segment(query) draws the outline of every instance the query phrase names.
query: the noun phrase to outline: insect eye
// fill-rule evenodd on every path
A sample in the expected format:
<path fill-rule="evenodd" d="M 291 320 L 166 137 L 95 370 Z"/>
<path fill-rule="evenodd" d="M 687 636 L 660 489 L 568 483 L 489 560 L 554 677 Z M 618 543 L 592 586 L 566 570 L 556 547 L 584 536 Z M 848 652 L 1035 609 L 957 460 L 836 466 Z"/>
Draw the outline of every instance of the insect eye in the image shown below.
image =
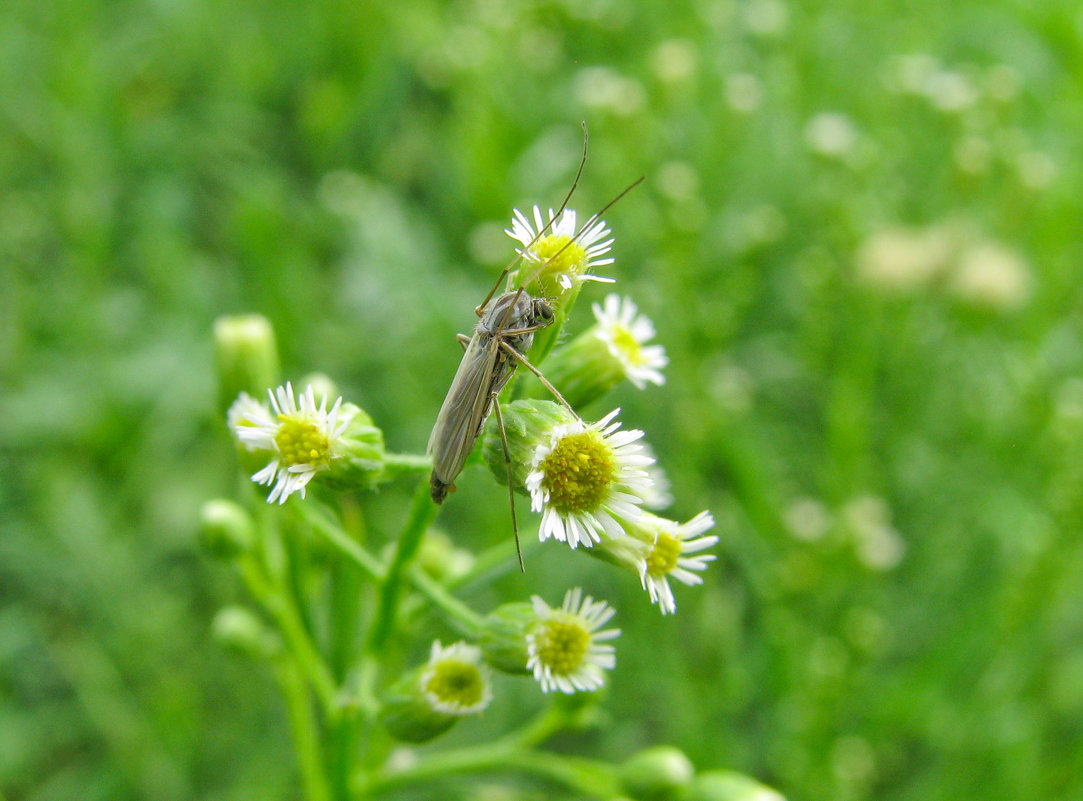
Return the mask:
<path fill-rule="evenodd" d="M 541 299 L 536 302 L 536 314 L 545 319 L 552 319 L 554 316 L 554 311 L 547 301 Z"/>

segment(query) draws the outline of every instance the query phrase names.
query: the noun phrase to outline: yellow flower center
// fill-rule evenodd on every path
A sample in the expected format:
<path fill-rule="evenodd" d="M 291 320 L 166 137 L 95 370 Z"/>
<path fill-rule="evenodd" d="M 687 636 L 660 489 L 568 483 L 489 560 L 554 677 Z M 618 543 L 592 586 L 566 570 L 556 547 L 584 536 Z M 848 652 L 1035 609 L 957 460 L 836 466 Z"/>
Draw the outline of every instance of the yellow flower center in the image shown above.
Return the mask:
<path fill-rule="evenodd" d="M 540 624 L 535 633 L 535 643 L 538 660 L 555 674 L 570 674 L 578 668 L 585 658 L 590 641 L 590 634 L 577 622 L 568 622 L 556 620 L 550 620 Z"/>
<path fill-rule="evenodd" d="M 606 497 L 611 483 L 615 480 L 615 461 L 612 451 L 597 431 L 589 429 L 582 432 L 564 436 L 543 461 L 540 467 L 543 475 L 542 486 L 549 494 L 549 503 L 560 514 L 596 511 Z"/>
<path fill-rule="evenodd" d="M 275 436 L 275 443 L 281 460 L 287 467 L 302 464 L 315 465 L 326 464 L 330 458 L 330 446 L 327 438 L 313 421 L 298 416 L 278 415 L 281 424 Z"/>
<path fill-rule="evenodd" d="M 475 706 L 482 700 L 484 693 L 484 684 L 479 669 L 474 665 L 452 661 L 443 661 L 435 665 L 433 675 L 428 681 L 424 689 L 444 703 L 467 707 Z"/>
<path fill-rule="evenodd" d="M 639 343 L 628 329 L 622 326 L 617 326 L 612 333 L 613 343 L 630 365 L 637 366 L 641 365 L 645 360 Z"/>
<path fill-rule="evenodd" d="M 543 236 L 532 246 L 531 251 L 542 264 L 546 265 L 537 279 L 544 293 L 551 297 L 558 296 L 565 290 L 558 282 L 560 275 L 567 275 L 573 278 L 583 272 L 586 261 L 586 250 L 566 234 Z"/>
<path fill-rule="evenodd" d="M 678 538 L 662 531 L 658 536 L 657 540 L 647 560 L 647 571 L 649 575 L 657 577 L 668 574 L 677 567 L 678 559 L 682 551 L 681 542 Z"/>

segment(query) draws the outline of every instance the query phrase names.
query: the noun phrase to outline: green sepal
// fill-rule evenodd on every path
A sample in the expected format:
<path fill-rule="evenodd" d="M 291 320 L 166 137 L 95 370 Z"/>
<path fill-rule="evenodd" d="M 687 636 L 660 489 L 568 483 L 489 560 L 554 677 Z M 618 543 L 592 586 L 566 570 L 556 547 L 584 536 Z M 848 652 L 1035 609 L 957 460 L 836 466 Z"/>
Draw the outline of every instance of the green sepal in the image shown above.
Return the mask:
<path fill-rule="evenodd" d="M 565 407 L 553 401 L 525 399 L 501 405 L 502 414 L 512 469 L 513 484 L 518 489 L 523 488 L 538 444 L 548 443 L 550 433 L 555 426 L 571 422 L 575 418 Z M 482 450 L 486 462 L 499 482 L 507 484 L 507 470 L 497 417 L 494 412 L 485 429 Z"/>
<path fill-rule="evenodd" d="M 460 718 L 456 716 L 434 710 L 420 689 L 421 677 L 427 666 L 422 665 L 410 671 L 384 694 L 380 720 L 392 736 L 401 741 L 415 743 L 427 742 L 450 729 Z"/>
<path fill-rule="evenodd" d="M 485 619 L 479 642 L 485 661 L 496 670 L 515 675 L 528 674 L 527 664 L 528 656 L 526 634 L 537 621 L 537 616 L 531 603 L 517 602 L 502 605 L 493 610 Z"/>

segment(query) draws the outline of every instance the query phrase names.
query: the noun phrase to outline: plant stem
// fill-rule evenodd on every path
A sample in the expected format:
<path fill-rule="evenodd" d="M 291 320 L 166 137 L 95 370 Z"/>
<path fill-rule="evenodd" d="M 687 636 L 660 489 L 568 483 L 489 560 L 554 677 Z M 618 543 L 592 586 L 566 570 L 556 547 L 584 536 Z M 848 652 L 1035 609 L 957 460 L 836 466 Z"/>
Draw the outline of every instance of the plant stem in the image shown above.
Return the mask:
<path fill-rule="evenodd" d="M 421 473 L 428 474 L 432 468 L 432 460 L 429 456 L 410 454 L 403 454 L 385 453 L 383 459 L 384 468 L 389 477 L 394 477 L 409 473 Z"/>
<path fill-rule="evenodd" d="M 309 636 L 289 597 L 288 591 L 283 587 L 271 583 L 258 565 L 252 560 L 244 560 L 241 564 L 241 573 L 250 592 L 264 607 L 276 621 L 296 662 L 308 679 L 326 715 L 333 719 L 337 713 L 336 697 L 337 691 L 336 684 L 330 671 Z"/>
<path fill-rule="evenodd" d="M 373 778 L 359 788 L 362 795 L 375 794 L 425 781 L 462 773 L 520 771 L 553 781 L 586 795 L 603 798 L 608 798 L 619 794 L 620 786 L 613 767 L 606 763 L 556 754 L 512 747 L 498 743 L 436 753 L 413 765 L 396 772 Z"/>
<path fill-rule="evenodd" d="M 483 625 L 483 617 L 455 597 L 442 585 L 422 570 L 415 567 L 409 571 L 409 577 L 412 584 L 419 590 L 436 606 L 444 611 L 457 626 L 464 635 L 471 636 L 477 636 L 480 632 Z"/>
<path fill-rule="evenodd" d="M 314 532 L 323 537 L 373 579 L 382 580 L 386 573 L 386 568 L 379 560 L 353 539 L 335 522 L 313 504 L 295 504 L 294 508 L 305 523 L 311 526 Z"/>
<path fill-rule="evenodd" d="M 310 801 L 332 801 L 324 773 L 324 763 L 316 723 L 309 704 L 309 695 L 303 679 L 294 665 L 280 659 L 276 666 L 276 674 L 288 708 L 295 747 L 305 787 L 305 796 Z"/>
<path fill-rule="evenodd" d="M 408 521 L 399 539 L 396 551 L 381 588 L 378 610 L 368 643 L 368 651 L 372 654 L 381 650 L 392 632 L 400 598 L 404 571 L 415 556 L 427 527 L 435 516 L 438 507 L 432 501 L 429 494 L 429 480 L 425 479 L 415 492 Z"/>

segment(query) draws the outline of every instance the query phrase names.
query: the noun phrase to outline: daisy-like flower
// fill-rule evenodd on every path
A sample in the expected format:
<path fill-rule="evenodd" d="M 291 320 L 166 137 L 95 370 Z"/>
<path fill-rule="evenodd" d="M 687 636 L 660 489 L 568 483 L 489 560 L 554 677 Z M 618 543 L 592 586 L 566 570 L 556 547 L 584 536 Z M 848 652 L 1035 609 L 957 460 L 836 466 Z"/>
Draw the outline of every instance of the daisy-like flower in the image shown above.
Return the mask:
<path fill-rule="evenodd" d="M 663 346 L 644 344 L 655 336 L 654 324 L 644 315 L 637 315 L 638 307 L 630 298 L 623 298 L 612 292 L 604 299 L 604 306 L 594 303 L 592 308 L 598 323 L 594 334 L 607 344 L 610 354 L 619 361 L 627 378 L 639 389 L 645 388 L 647 381 L 660 385 L 666 380 L 660 370 L 669 363 Z"/>
<path fill-rule="evenodd" d="M 604 536 L 614 539 L 623 535 L 622 522 L 635 521 L 642 513 L 639 507 L 649 488 L 649 479 L 645 468 L 654 462 L 638 441 L 644 434 L 638 430 L 618 431 L 620 423 L 610 422 L 619 414 L 617 409 L 589 426 L 578 419 L 552 427 L 547 440 L 536 446 L 524 484 L 530 494 L 532 510 L 542 514 L 538 538 L 543 541 L 551 537 L 568 544 L 574 549 L 580 545 L 590 547 Z"/>
<path fill-rule="evenodd" d="M 490 702 L 492 695 L 489 671 L 483 664 L 480 648 L 461 641 L 444 648 L 439 641 L 434 641 L 429 661 L 419 677 L 421 693 L 434 711 L 455 716 L 462 716 L 482 711 Z"/>
<path fill-rule="evenodd" d="M 620 635 L 620 629 L 598 630 L 611 619 L 615 611 L 605 601 L 594 601 L 590 595 L 583 599 L 581 588 L 574 588 L 566 593 L 561 608 L 552 609 L 539 596 L 533 596 L 532 601 L 537 620 L 526 637 L 528 652 L 527 669 L 531 671 L 545 693 L 555 689 L 568 694 L 578 691 L 595 691 L 604 684 L 604 671 L 615 667 L 615 647 L 604 643 Z"/>
<path fill-rule="evenodd" d="M 349 424 L 349 416 L 340 414 L 342 398 L 337 399 L 331 409 L 327 410 L 327 396 L 323 397 L 317 407 L 311 384 L 299 398 L 295 396 L 291 383 L 269 391 L 271 410 L 243 393 L 229 410 L 227 419 L 238 440 L 249 450 L 269 450 L 274 455 L 268 465 L 251 477 L 257 484 L 273 486 L 266 501 L 282 503 L 296 491 L 304 499 L 307 485 L 317 473 L 326 470 L 332 460 L 339 457 L 342 445 L 341 436 Z"/>
<path fill-rule="evenodd" d="M 601 258 L 611 251 L 613 238 L 607 238 L 610 232 L 604 221 L 592 217 L 579 233 L 576 223 L 577 216 L 574 210 L 566 209 L 558 219 L 552 209 L 548 209 L 548 217 L 544 219 L 540 208 L 536 205 L 533 209 L 534 224 L 519 210 L 515 208 L 511 229 L 505 229 L 507 234 L 521 243 L 522 248 L 516 250 L 528 261 L 545 266 L 537 280 L 547 294 L 556 296 L 588 280 L 612 283 L 613 279 L 589 274 L 588 270 L 613 263 L 613 258 Z M 551 222 L 552 224 L 544 235 L 537 236 Z"/>
<path fill-rule="evenodd" d="M 653 603 L 658 603 L 663 614 L 676 612 L 675 599 L 668 580 L 670 576 L 688 586 L 702 584 L 702 577 L 697 573 L 706 569 L 707 563 L 717 558 L 712 554 L 697 553 L 715 545 L 719 539 L 717 535 L 701 536 L 715 525 L 713 517 L 708 511 L 704 511 L 683 524 L 645 513 L 629 531 L 632 539 L 637 539 L 646 546 L 636 564 L 643 587 L 647 590 Z"/>

